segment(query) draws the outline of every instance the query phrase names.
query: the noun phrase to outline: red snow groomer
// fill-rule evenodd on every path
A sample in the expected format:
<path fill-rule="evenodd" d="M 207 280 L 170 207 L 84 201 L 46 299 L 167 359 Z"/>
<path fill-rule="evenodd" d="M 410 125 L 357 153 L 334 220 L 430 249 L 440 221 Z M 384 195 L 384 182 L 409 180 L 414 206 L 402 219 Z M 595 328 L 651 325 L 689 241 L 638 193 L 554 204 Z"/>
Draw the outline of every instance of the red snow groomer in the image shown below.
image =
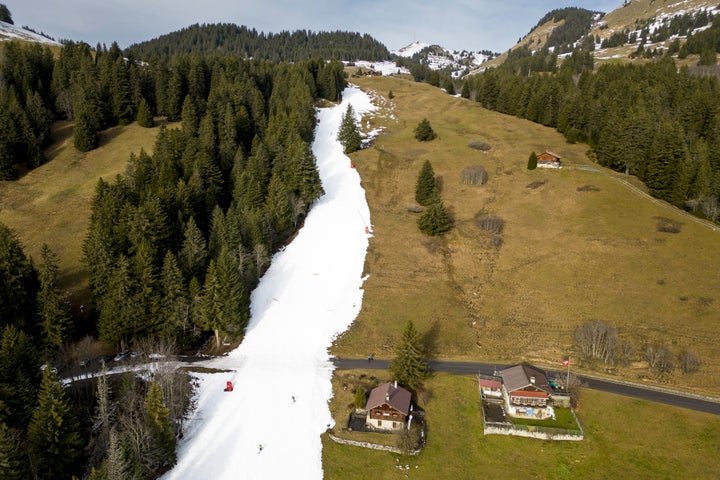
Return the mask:
<path fill-rule="evenodd" d="M 226 392 L 232 392 L 233 390 L 233 385 L 231 381 L 227 381 L 226 384 L 226 388 L 223 390 Z"/>

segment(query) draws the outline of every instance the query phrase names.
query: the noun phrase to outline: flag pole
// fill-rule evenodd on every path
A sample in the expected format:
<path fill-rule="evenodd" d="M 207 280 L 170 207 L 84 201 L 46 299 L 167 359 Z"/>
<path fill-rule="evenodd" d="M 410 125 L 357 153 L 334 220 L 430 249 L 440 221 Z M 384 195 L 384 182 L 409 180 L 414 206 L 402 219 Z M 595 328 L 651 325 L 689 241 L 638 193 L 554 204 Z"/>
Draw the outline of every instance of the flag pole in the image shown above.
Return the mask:
<path fill-rule="evenodd" d="M 563 366 L 567 366 L 567 375 L 565 388 L 567 393 L 569 390 L 569 368 L 570 366 L 569 357 L 562 362 Z"/>

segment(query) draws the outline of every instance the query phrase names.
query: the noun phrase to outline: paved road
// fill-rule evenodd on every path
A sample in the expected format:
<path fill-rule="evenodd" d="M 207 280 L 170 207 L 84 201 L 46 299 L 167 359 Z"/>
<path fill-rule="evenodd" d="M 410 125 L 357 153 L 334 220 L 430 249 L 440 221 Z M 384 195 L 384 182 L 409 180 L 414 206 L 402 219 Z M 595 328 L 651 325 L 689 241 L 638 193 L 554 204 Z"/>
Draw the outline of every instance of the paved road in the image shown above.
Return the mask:
<path fill-rule="evenodd" d="M 720 403 L 700 398 L 628 384 L 579 376 L 580 381 L 589 388 L 600 391 L 651 401 L 713 414 L 720 415 Z M 431 361 L 428 368 L 432 371 L 451 373 L 465 375 L 473 375 L 480 373 L 487 375 L 492 375 L 494 371 L 503 369 L 511 365 L 465 362 L 443 361 Z M 334 358 L 333 363 L 339 369 L 388 369 L 388 360 L 374 359 L 370 362 L 366 359 L 354 359 Z"/>

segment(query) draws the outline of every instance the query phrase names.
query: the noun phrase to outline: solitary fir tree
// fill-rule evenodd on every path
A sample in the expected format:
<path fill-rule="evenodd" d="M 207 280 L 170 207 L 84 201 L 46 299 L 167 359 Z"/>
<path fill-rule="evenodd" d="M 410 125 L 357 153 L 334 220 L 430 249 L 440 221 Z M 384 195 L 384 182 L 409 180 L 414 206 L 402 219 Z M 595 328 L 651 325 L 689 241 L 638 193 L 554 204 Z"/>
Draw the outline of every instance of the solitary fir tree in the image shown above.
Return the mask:
<path fill-rule="evenodd" d="M 527 168 L 529 170 L 533 170 L 537 168 L 537 157 L 534 151 L 532 151 L 528 159 Z"/>
<path fill-rule="evenodd" d="M 423 165 L 416 181 L 416 191 L 415 198 L 418 203 L 423 206 L 428 206 L 435 196 L 439 194 L 437 187 L 433 168 L 429 160 L 426 160 Z"/>
<path fill-rule="evenodd" d="M 430 141 L 434 140 L 437 136 L 431 126 L 429 121 L 425 117 L 418 125 L 415 129 L 415 138 L 420 141 Z"/>
<path fill-rule="evenodd" d="M 439 195 L 436 195 L 433 201 L 428 205 L 426 209 L 417 221 L 418 227 L 423 233 L 432 236 L 442 235 L 452 228 L 452 223 L 448 214 Z"/>
<path fill-rule="evenodd" d="M 342 118 L 340 129 L 338 135 L 338 140 L 343 146 L 346 154 L 359 150 L 361 146 L 361 138 L 354 110 L 351 104 L 348 104 L 347 109 Z"/>
<path fill-rule="evenodd" d="M 427 363 L 423 360 L 424 350 L 418 333 L 412 321 L 410 319 L 406 324 L 403 331 L 401 339 L 396 351 L 396 356 L 392 361 L 390 367 L 394 377 L 399 383 L 409 388 L 414 389 L 418 387 L 427 374 L 428 368 Z"/>

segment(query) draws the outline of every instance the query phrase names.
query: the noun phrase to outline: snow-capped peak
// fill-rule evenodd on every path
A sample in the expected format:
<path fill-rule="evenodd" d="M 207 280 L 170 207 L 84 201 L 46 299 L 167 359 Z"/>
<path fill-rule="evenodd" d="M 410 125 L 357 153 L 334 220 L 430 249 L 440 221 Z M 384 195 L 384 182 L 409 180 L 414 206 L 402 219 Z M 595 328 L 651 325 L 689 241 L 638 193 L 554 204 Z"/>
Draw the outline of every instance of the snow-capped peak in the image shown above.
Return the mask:
<path fill-rule="evenodd" d="M 418 53 L 431 45 L 426 43 L 416 41 L 398 50 L 391 50 L 391 54 L 403 57 L 411 57 L 417 53 Z"/>

